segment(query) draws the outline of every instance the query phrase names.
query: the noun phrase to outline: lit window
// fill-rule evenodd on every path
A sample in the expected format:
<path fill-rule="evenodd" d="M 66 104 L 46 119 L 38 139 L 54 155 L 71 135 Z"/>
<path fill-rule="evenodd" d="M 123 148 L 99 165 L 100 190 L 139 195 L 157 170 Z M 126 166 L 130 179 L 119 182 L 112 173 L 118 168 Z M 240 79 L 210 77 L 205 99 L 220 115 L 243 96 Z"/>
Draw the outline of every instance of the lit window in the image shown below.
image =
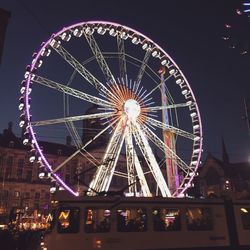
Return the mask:
<path fill-rule="evenodd" d="M 20 192 L 18 191 L 14 191 L 14 196 L 15 198 L 19 198 L 20 196 Z"/>
<path fill-rule="evenodd" d="M 207 208 L 188 208 L 186 211 L 186 215 L 187 229 L 193 231 L 197 231 L 201 230 L 203 231 L 208 230 L 212 230 L 213 228 L 212 213 L 211 209 Z"/>
<path fill-rule="evenodd" d="M 79 230 L 79 223 L 80 217 L 79 219 L 80 209 L 78 208 L 73 207 L 75 208 L 69 207 L 71 208 L 63 208 L 59 209 L 58 220 L 58 225 L 57 230 L 58 228 L 58 233 L 77 233 Z"/>
<path fill-rule="evenodd" d="M 111 227 L 111 223 L 110 218 L 111 214 L 110 210 L 102 208 L 89 208 L 85 209 L 85 232 L 89 233 L 104 232 L 109 232 Z"/>
<path fill-rule="evenodd" d="M 52 210 L 51 213 L 50 213 L 45 217 L 46 225 L 47 230 L 52 231 L 55 225 L 55 215 L 56 211 L 54 210 Z"/>
<path fill-rule="evenodd" d="M 147 230 L 147 219 L 146 210 L 142 208 L 130 208 L 126 209 L 118 209 L 117 212 L 117 227 L 119 232 L 142 232 Z"/>
<path fill-rule="evenodd" d="M 249 208 L 244 207 L 243 209 L 243 206 L 240 210 L 242 225 L 243 225 L 243 229 L 248 230 L 250 230 L 250 208 L 248 207 Z"/>
<path fill-rule="evenodd" d="M 169 208 L 157 208 L 152 210 L 153 218 L 153 222 L 154 230 L 157 231 L 176 231 L 181 230 L 180 211 L 179 209 Z"/>

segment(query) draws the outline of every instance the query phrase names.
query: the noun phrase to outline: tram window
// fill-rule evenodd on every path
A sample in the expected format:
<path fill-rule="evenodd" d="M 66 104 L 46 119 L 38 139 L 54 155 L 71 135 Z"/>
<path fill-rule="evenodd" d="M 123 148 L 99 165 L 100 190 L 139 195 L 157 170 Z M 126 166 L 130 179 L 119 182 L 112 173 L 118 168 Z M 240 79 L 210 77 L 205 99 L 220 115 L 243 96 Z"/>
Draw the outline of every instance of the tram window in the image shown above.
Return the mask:
<path fill-rule="evenodd" d="M 140 208 L 130 208 L 126 209 L 118 209 L 117 212 L 117 228 L 119 232 L 142 232 L 147 230 L 147 220 L 146 209 Z"/>
<path fill-rule="evenodd" d="M 111 211 L 107 209 L 101 208 L 86 208 L 85 211 L 85 219 L 84 221 L 85 225 L 84 225 L 86 234 L 87 233 L 94 233 L 98 232 L 100 233 L 109 232 L 111 227 L 111 220 L 110 222 Z"/>
<path fill-rule="evenodd" d="M 241 218 L 242 223 L 243 227 L 243 229 L 249 230 L 250 228 L 250 208 L 242 208 L 244 207 L 240 208 Z"/>
<path fill-rule="evenodd" d="M 181 230 L 180 210 L 179 209 L 171 208 L 156 208 L 152 210 L 153 218 L 153 226 L 155 231 L 177 231 Z"/>
<path fill-rule="evenodd" d="M 58 226 L 57 228 L 59 233 L 77 233 L 79 230 L 79 224 L 80 216 L 79 218 L 80 210 L 81 209 L 74 207 L 70 207 L 68 208 L 63 208 L 59 209 L 58 220 Z"/>
<path fill-rule="evenodd" d="M 49 230 L 49 232 L 53 230 L 55 225 L 55 217 L 56 211 L 54 210 L 52 210 L 51 213 L 48 214 L 46 218 L 46 226 L 48 232 Z"/>
<path fill-rule="evenodd" d="M 213 228 L 212 213 L 211 209 L 207 208 L 188 208 L 186 211 L 186 215 L 187 229 L 192 231 L 207 230 L 212 230 Z"/>

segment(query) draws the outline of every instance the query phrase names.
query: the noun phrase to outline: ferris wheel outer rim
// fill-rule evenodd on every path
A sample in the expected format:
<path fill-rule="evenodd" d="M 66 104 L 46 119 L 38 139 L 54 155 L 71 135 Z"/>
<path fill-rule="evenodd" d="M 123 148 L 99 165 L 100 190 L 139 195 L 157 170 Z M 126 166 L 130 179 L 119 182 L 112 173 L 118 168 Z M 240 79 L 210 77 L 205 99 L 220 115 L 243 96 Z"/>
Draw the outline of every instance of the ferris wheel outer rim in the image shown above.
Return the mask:
<path fill-rule="evenodd" d="M 195 109 L 197 113 L 200 128 L 199 129 L 200 138 L 199 149 L 199 153 L 197 158 L 197 162 L 194 168 L 194 172 L 195 174 L 200 163 L 202 148 L 203 139 L 201 118 L 198 106 L 194 94 L 190 85 L 188 81 L 185 76 L 181 70 L 170 55 L 160 46 L 148 37 L 140 32 L 127 26 L 118 23 L 106 21 L 87 21 L 85 22 L 80 22 L 63 28 L 59 31 L 51 36 L 43 45 L 39 50 L 37 54 L 31 64 L 30 72 L 34 72 L 32 71 L 35 70 L 37 60 L 41 57 L 42 50 L 47 47 L 54 38 L 57 37 L 64 32 L 79 26 L 90 24 L 97 25 L 95 24 L 112 25 L 118 27 L 122 27 L 122 28 L 132 32 L 142 37 L 151 43 L 161 51 L 165 57 L 167 57 L 178 71 L 179 71 L 187 86 L 195 103 Z M 35 133 L 32 126 L 29 124 L 28 129 L 32 138 L 32 143 L 33 143 L 47 169 L 51 172 L 54 178 L 66 189 L 71 193 L 77 197 L 80 193 L 73 191 L 73 189 L 68 186 L 56 173 L 52 173 L 52 168 L 48 162 L 41 149 L 36 139 Z M 27 122 L 30 123 L 31 117 L 29 109 L 29 105 L 28 101 L 29 99 L 29 95 L 28 90 L 31 82 L 32 74 L 29 74 L 26 80 L 25 99 L 25 110 L 26 114 Z M 175 196 L 182 196 L 188 187 L 189 188 L 194 177 L 192 174 L 188 180 L 185 187 Z M 192 155 L 193 158 L 193 152 Z"/>

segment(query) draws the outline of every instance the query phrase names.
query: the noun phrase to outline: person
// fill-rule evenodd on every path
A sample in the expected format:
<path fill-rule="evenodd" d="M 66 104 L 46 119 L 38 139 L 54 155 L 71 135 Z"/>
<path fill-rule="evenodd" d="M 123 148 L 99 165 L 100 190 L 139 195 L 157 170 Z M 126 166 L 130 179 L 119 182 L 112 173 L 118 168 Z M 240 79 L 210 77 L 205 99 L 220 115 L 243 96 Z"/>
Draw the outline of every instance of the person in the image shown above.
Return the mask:
<path fill-rule="evenodd" d="M 110 231 L 110 221 L 108 217 L 103 217 L 105 218 L 101 221 L 100 226 L 100 231 L 102 232 L 106 232 Z"/>
<path fill-rule="evenodd" d="M 120 213 L 118 213 L 117 220 L 118 225 L 117 223 L 117 225 L 118 231 L 122 232 L 126 231 L 126 223 L 125 216 Z"/>

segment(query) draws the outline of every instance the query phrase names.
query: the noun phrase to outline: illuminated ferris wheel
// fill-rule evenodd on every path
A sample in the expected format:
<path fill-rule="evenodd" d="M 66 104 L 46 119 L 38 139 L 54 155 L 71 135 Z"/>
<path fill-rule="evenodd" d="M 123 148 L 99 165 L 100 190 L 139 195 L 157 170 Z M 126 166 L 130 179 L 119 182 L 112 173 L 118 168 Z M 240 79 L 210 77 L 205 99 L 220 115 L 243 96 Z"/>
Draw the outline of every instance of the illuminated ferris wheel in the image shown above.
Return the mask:
<path fill-rule="evenodd" d="M 31 146 L 30 160 L 40 163 L 40 178 L 50 178 L 58 186 L 78 197 L 79 191 L 77 184 L 66 180 L 61 173 L 78 157 L 85 157 L 93 162 L 94 173 L 87 184 L 88 190 L 87 195 L 93 196 L 101 192 L 108 192 L 112 187 L 112 180 L 117 177 L 127 181 L 129 193 L 146 197 L 157 195 L 165 197 L 177 197 L 182 196 L 186 189 L 190 187 L 200 161 L 202 149 L 202 128 L 199 111 L 194 94 L 187 80 L 172 58 L 157 44 L 146 36 L 133 29 L 119 24 L 103 21 L 91 21 L 78 23 L 62 29 L 41 46 L 38 52 L 33 55 L 33 60 L 25 74 L 25 79 L 22 83 L 19 109 L 21 110 L 20 125 L 24 130 L 23 143 Z M 73 144 L 71 153 L 60 163 L 50 162 L 43 150 L 41 142 L 46 140 L 59 144 L 67 135 L 71 136 Z M 97 129 L 93 126 L 90 137 L 87 141 L 82 133 L 84 121 L 97 121 L 101 126 Z M 104 149 L 99 160 L 90 146 L 104 136 L 109 139 L 101 145 Z M 93 105 L 97 106 L 96 112 L 86 113 L 86 109 Z M 125 166 L 121 168 L 120 163 L 121 156 L 125 159 Z M 81 166 L 81 171 L 85 172 L 85 166 Z"/>

